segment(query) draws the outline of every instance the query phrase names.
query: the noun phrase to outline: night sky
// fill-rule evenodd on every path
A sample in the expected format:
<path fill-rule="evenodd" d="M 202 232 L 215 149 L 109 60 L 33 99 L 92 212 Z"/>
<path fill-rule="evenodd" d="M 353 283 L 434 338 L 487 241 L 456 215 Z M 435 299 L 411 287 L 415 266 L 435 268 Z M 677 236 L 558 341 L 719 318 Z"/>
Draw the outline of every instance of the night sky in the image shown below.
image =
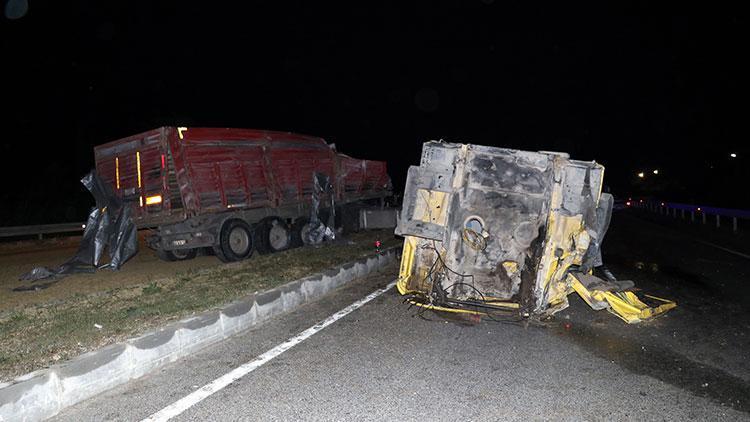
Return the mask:
<path fill-rule="evenodd" d="M 246 127 L 300 132 L 324 137 L 350 156 L 387 161 L 397 190 L 402 187 L 408 165 L 418 163 L 422 143 L 433 138 L 523 149 L 565 151 L 578 159 L 599 161 L 607 167 L 605 182 L 616 197 L 644 194 L 669 200 L 728 207 L 750 208 L 747 132 L 747 20 L 726 9 L 720 17 L 703 11 L 691 17 L 622 6 L 616 9 L 520 8 L 517 3 L 483 0 L 456 2 L 338 3 L 275 1 L 220 5 L 215 2 L 28 1 L 28 12 L 14 20 L 24 1 L 4 0 L 5 14 L 0 25 L 3 66 L 0 209 L 0 226 L 82 221 L 94 202 L 78 181 L 93 165 L 93 146 L 160 126 Z"/>

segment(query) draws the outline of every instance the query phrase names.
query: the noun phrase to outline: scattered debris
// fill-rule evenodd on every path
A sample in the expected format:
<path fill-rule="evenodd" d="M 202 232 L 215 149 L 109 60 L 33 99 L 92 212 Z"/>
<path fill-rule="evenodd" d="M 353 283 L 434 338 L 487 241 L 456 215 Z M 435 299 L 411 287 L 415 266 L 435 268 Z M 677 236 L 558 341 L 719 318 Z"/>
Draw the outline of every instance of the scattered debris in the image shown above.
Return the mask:
<path fill-rule="evenodd" d="M 101 268 L 110 268 L 116 271 L 128 260 L 136 254 L 138 249 L 137 229 L 131 217 L 131 207 L 125 205 L 120 199 L 115 196 L 110 187 L 99 178 L 96 171 L 92 170 L 80 182 L 90 191 L 96 202 L 96 207 L 92 208 L 86 223 L 81 243 L 77 252 L 72 258 L 56 268 L 37 267 L 19 277 L 20 280 L 33 282 L 45 279 L 53 279 L 49 283 L 18 287 L 13 291 L 21 291 L 38 290 L 49 286 L 69 274 L 78 273 L 92 273 Z M 110 258 L 109 263 L 100 266 L 106 248 Z"/>

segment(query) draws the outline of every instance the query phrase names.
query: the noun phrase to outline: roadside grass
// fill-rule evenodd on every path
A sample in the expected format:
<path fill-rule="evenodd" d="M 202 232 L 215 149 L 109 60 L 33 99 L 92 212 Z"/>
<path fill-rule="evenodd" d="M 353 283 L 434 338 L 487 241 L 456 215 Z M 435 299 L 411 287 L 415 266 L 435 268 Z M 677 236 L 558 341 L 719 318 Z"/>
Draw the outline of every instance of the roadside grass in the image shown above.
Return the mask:
<path fill-rule="evenodd" d="M 171 321 L 178 320 L 194 313 L 211 309 L 251 293 L 261 291 L 367 256 L 374 256 L 374 239 L 381 239 L 383 249 L 398 245 L 402 242 L 387 231 L 369 231 L 351 235 L 346 242 L 330 244 L 318 247 L 306 247 L 264 256 L 254 256 L 246 261 L 224 265 L 217 268 L 178 273 L 171 277 L 156 280 L 146 279 L 137 284 L 88 295 L 77 294 L 64 301 L 14 310 L 0 319 L 0 380 L 7 381 L 22 374 L 66 360 L 91 350 L 129 338 Z"/>

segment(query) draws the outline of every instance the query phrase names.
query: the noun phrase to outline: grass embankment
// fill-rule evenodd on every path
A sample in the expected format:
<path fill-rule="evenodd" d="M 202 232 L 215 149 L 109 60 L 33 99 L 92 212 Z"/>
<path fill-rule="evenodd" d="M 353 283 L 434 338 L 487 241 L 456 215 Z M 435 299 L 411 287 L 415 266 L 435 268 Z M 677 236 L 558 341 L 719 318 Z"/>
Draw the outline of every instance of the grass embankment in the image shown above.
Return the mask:
<path fill-rule="evenodd" d="M 305 247 L 265 256 L 255 255 L 249 260 L 208 269 L 178 273 L 171 277 L 152 280 L 148 278 L 141 283 L 89 294 L 75 294 L 61 303 L 44 304 L 10 312 L 0 320 L 0 379 L 6 381 L 18 375 L 69 359 L 82 353 L 129 338 L 174 320 L 221 305 L 251 293 L 268 289 L 375 253 L 373 241 L 378 238 L 383 241 L 383 248 L 399 245 L 400 241 L 387 232 L 370 231 L 352 235 L 347 241 L 318 247 Z M 127 271 L 126 264 L 121 271 Z"/>

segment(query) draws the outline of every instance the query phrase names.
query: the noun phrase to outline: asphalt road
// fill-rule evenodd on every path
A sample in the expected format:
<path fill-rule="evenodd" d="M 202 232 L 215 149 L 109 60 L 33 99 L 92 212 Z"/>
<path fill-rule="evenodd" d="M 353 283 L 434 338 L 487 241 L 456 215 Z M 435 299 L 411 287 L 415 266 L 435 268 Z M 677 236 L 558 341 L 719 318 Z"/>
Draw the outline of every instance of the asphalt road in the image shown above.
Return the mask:
<path fill-rule="evenodd" d="M 631 327 L 605 312 L 591 311 L 582 301 L 571 296 L 571 306 L 546 324 L 512 324 L 493 322 L 447 321 L 430 313 L 420 317 L 391 290 L 182 413 L 175 420 L 598 420 L 750 420 L 750 319 L 747 315 L 750 260 L 701 244 L 678 232 L 618 213 L 605 246 L 605 258 L 618 276 L 632 279 L 644 291 L 678 300 L 678 308 L 654 321 Z M 63 411 L 56 420 L 139 420 L 151 415 L 386 284 L 396 276 L 394 270 L 355 282 L 318 301 L 143 378 Z"/>

